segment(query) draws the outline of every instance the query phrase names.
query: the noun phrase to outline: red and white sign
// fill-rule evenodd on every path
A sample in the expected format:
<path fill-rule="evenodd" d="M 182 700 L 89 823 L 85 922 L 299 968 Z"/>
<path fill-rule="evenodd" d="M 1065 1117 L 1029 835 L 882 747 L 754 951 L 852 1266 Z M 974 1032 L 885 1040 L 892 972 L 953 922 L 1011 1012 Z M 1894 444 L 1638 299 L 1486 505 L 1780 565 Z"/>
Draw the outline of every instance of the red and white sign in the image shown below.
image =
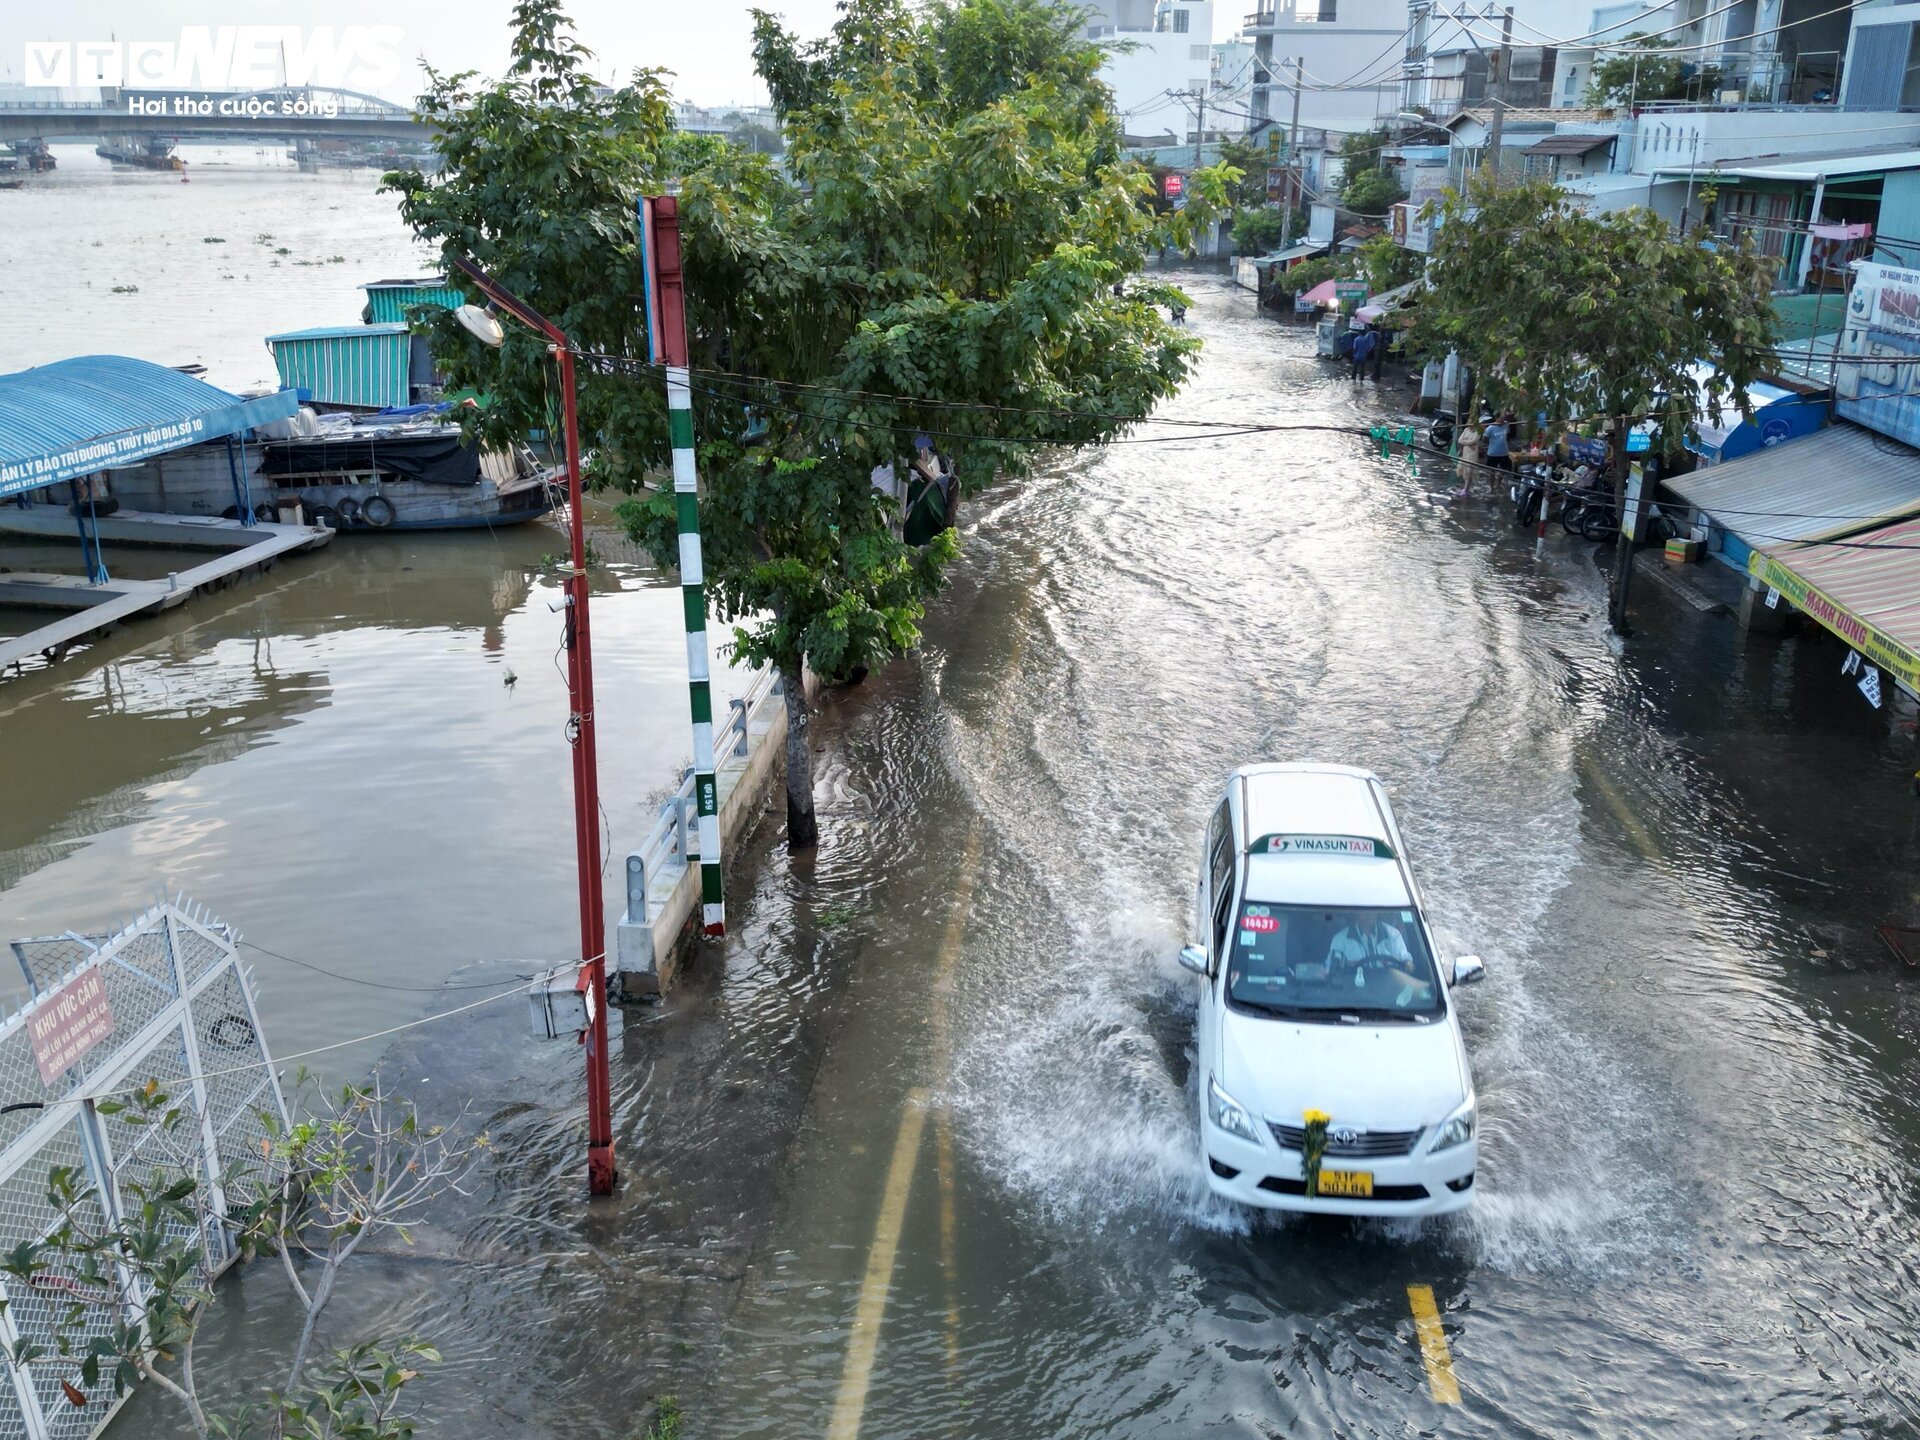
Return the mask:
<path fill-rule="evenodd" d="M 1164 190 L 1167 197 L 1174 198 L 1181 196 L 1184 191 L 1184 179 L 1178 174 L 1169 174 L 1165 177 Z"/>
<path fill-rule="evenodd" d="M 1247 915 L 1242 918 L 1241 925 L 1244 930 L 1258 932 L 1276 932 L 1279 927 L 1278 919 L 1272 916 L 1256 915 Z"/>
<path fill-rule="evenodd" d="M 97 966 L 51 994 L 26 1018 L 29 1037 L 42 1083 L 53 1087 L 62 1074 L 113 1033 L 114 1023 L 102 974 Z"/>

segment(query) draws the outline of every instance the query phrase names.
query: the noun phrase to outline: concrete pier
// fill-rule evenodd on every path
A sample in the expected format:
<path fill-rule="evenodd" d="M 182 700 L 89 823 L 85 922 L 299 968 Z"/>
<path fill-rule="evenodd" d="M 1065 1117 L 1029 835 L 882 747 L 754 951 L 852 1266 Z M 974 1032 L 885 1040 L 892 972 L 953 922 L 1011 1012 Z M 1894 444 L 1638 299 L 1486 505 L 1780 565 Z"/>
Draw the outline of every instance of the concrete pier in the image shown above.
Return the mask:
<path fill-rule="evenodd" d="M 103 545 L 140 545 L 219 552 L 213 558 L 160 580 L 112 580 L 96 585 L 81 577 L 62 573 L 0 571 L 0 604 L 60 611 L 59 617 L 16 638 L 0 638 L 0 675 L 34 655 L 57 661 L 73 647 L 108 631 L 131 616 L 160 612 L 183 603 L 199 590 L 222 587 L 245 575 L 265 569 L 281 554 L 318 548 L 334 538 L 332 529 L 260 522 L 250 526 L 215 517 L 123 512 L 96 522 Z M 73 519 L 64 507 L 0 507 L 0 535 L 73 539 Z"/>

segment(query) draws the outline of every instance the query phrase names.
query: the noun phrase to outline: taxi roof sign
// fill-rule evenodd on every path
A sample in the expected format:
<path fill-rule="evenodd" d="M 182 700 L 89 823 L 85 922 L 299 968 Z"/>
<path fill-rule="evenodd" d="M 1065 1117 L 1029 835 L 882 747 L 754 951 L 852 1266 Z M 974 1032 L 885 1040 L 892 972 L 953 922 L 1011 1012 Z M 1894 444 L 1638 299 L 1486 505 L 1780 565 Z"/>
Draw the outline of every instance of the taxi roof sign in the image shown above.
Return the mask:
<path fill-rule="evenodd" d="M 1250 849 L 1253 854 L 1326 855 L 1392 859 L 1395 854 L 1386 840 L 1369 837 L 1334 835 L 1306 835 L 1270 834 L 1259 838 Z"/>

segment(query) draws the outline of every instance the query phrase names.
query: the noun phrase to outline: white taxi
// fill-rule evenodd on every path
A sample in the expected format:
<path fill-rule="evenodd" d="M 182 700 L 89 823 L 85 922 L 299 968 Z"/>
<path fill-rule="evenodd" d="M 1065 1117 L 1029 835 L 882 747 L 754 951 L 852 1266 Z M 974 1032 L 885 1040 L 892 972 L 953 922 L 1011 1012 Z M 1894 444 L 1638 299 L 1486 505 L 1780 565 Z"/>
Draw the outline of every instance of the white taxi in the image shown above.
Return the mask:
<path fill-rule="evenodd" d="M 1471 1203 L 1477 1158 L 1474 1087 L 1453 1005 L 1452 988 L 1484 978 L 1481 960 L 1467 955 L 1440 967 L 1397 824 L 1379 779 L 1365 770 L 1316 763 L 1243 766 L 1231 776 L 1205 831 L 1195 917 L 1200 936 L 1179 958 L 1205 982 L 1198 1009 L 1197 1084 L 1202 1144 L 1209 1182 L 1215 1194 L 1253 1206 L 1344 1215 L 1425 1216 L 1461 1209 Z"/>

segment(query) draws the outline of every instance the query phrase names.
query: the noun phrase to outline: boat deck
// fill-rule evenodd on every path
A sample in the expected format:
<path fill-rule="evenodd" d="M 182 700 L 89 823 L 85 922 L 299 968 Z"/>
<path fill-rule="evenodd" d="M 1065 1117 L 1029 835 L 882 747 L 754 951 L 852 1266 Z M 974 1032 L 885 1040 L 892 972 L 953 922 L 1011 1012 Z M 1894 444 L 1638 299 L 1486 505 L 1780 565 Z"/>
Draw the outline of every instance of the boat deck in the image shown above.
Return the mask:
<path fill-rule="evenodd" d="M 57 661 L 73 646 L 100 635 L 129 617 L 171 609 L 202 589 L 222 587 L 245 575 L 268 567 L 278 555 L 325 546 L 335 533 L 330 529 L 259 522 L 249 526 L 219 518 L 124 511 L 96 522 L 103 545 L 145 545 L 220 552 L 212 558 L 160 580 L 112 580 L 97 586 L 78 576 L 58 573 L 0 572 L 0 605 L 50 609 L 62 612 L 60 617 L 15 638 L 0 638 L 0 674 L 37 655 Z M 76 539 L 73 519 L 64 507 L 36 506 L 25 509 L 0 505 L 0 535 Z"/>

